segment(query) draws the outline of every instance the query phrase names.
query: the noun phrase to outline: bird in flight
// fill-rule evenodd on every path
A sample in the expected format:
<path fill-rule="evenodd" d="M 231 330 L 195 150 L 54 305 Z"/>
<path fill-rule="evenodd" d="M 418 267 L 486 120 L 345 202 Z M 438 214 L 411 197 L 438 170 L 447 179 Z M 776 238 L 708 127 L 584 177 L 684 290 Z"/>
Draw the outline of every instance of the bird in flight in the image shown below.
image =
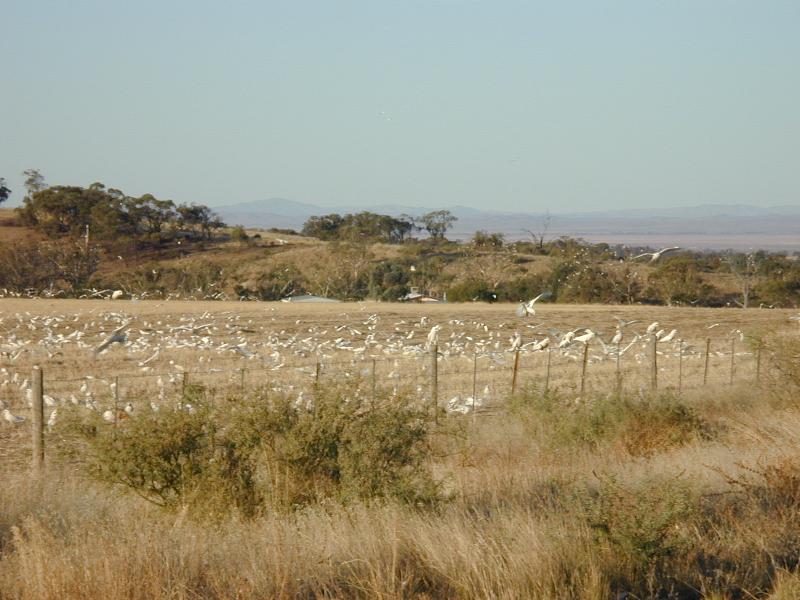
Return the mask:
<path fill-rule="evenodd" d="M 681 247 L 666 247 L 668 248 L 663 248 L 655 252 L 648 252 L 632 257 L 631 260 L 636 260 L 647 256 L 651 257 L 649 262 L 652 263 L 657 262 L 664 255 L 668 253 L 676 251 L 681 249 Z"/>
<path fill-rule="evenodd" d="M 534 306 L 536 302 L 542 299 L 546 299 L 552 295 L 550 291 L 545 291 L 529 301 L 520 303 L 516 311 L 517 316 L 522 317 L 531 316 L 535 315 L 535 311 Z"/>
<path fill-rule="evenodd" d="M 128 325 L 128 323 L 126 323 L 113 331 L 101 344 L 94 349 L 95 356 L 101 353 L 114 343 L 125 343 L 127 337 L 124 332 Z"/>

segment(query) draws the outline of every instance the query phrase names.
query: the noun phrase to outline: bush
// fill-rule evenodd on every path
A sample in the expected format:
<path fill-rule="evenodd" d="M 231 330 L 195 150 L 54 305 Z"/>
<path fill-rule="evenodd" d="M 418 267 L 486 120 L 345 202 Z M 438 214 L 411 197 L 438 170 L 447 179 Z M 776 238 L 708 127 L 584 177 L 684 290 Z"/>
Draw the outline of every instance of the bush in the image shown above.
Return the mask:
<path fill-rule="evenodd" d="M 328 499 L 350 502 L 393 497 L 403 502 L 428 504 L 437 500 L 438 490 L 427 463 L 428 420 L 423 412 L 398 399 L 366 403 L 355 396 L 353 389 L 330 389 L 316 394 L 314 411 L 295 406 L 287 397 L 260 396 L 248 401 L 233 397 L 231 405 L 213 412 L 197 398 L 192 412 L 165 409 L 122 420 L 116 428 L 104 422 L 94 412 L 88 415 L 73 413 L 66 421 L 61 451 L 78 462 L 90 476 L 103 482 L 126 487 L 145 499 L 167 509 L 190 508 L 198 515 L 216 517 L 234 509 L 244 516 L 253 516 L 266 507 L 291 508 Z"/>
<path fill-rule="evenodd" d="M 259 502 L 254 479 L 255 465 L 252 447 L 221 430 L 207 410 L 163 410 L 120 421 L 119 427 L 112 427 L 96 418 L 85 421 L 71 421 L 69 430 L 85 443 L 82 458 L 84 469 L 97 480 L 129 488 L 148 501 L 168 509 L 190 506 L 207 514 L 221 514 L 234 507 L 247 516 L 255 515 Z"/>
<path fill-rule="evenodd" d="M 494 302 L 497 298 L 494 292 L 485 281 L 472 279 L 450 287 L 447 291 L 448 300 L 455 302 L 483 301 Z"/>
<path fill-rule="evenodd" d="M 402 399 L 379 401 L 373 407 L 352 394 L 352 390 L 329 389 L 317 395 L 313 412 L 288 410 L 284 407 L 279 412 L 287 415 L 281 426 L 273 429 L 266 453 L 271 473 L 283 481 L 272 487 L 273 496 L 279 502 L 293 506 L 333 498 L 343 501 L 394 498 L 411 503 L 429 503 L 436 500 L 438 490 L 427 464 L 428 421 L 424 412 L 406 405 Z M 262 412 L 263 422 L 255 426 L 262 431 L 270 429 L 273 416 Z"/>

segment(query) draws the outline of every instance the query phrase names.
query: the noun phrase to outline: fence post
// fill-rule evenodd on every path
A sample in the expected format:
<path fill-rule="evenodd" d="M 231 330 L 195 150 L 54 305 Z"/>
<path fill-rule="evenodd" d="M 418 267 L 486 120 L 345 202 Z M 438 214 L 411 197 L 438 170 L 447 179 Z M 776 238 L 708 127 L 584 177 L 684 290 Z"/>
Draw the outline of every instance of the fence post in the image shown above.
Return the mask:
<path fill-rule="evenodd" d="M 516 349 L 515 356 L 513 366 L 512 378 L 511 389 L 511 393 L 512 397 L 515 394 L 517 385 L 519 364 L 519 359 L 520 351 Z"/>
<path fill-rule="evenodd" d="M 438 344 L 433 344 L 431 351 L 431 402 L 434 412 L 434 420 L 438 425 L 438 414 L 439 410 L 438 403 Z"/>
<path fill-rule="evenodd" d="M 315 367 L 315 382 L 314 384 L 316 389 L 319 386 L 321 373 L 321 363 L 317 360 Z"/>
<path fill-rule="evenodd" d="M 548 347 L 547 350 L 546 375 L 545 373 L 545 395 L 549 394 L 549 387 L 551 367 L 551 348 Z"/>
<path fill-rule="evenodd" d="M 584 349 L 582 363 L 581 379 L 580 388 L 580 396 L 583 397 L 585 393 L 586 374 L 588 362 L 589 350 L 589 344 L 588 342 L 584 344 Z"/>
<path fill-rule="evenodd" d="M 188 386 L 188 372 L 184 371 L 182 375 L 182 391 L 181 393 L 182 399 L 185 398 L 187 386 Z"/>
<path fill-rule="evenodd" d="M 731 349 L 730 370 L 729 385 L 733 385 L 734 380 L 735 358 L 735 338 L 736 337 L 732 336 L 731 341 Z"/>
<path fill-rule="evenodd" d="M 707 377 L 708 373 L 710 352 L 711 340 L 710 338 L 706 338 L 706 348 L 704 364 L 703 379 L 703 386 L 707 385 Z"/>
<path fill-rule="evenodd" d="M 32 465 L 35 471 L 41 471 L 44 460 L 44 435 L 43 428 L 44 418 L 43 383 L 43 370 L 38 366 L 34 366 L 32 372 L 32 449 Z"/>
<path fill-rule="evenodd" d="M 243 366 L 240 370 L 240 386 L 241 394 L 244 395 L 245 389 L 245 381 L 246 371 L 244 367 Z"/>
<path fill-rule="evenodd" d="M 683 347 L 683 340 L 679 339 L 679 358 L 678 381 L 678 388 L 679 394 L 682 390 L 682 374 L 683 352 L 684 348 Z"/>
<path fill-rule="evenodd" d="M 473 357 L 472 392 L 472 410 L 473 420 L 475 417 L 476 390 L 477 388 L 477 363 L 478 355 L 476 350 Z"/>
<path fill-rule="evenodd" d="M 119 414 L 119 377 L 115 375 L 114 382 L 114 425 L 115 429 L 118 425 Z"/>
<path fill-rule="evenodd" d="M 621 397 L 622 387 L 622 380 L 620 367 L 621 359 L 620 348 L 621 341 L 618 341 L 616 345 L 616 362 L 615 369 L 616 381 L 616 385 L 617 395 Z"/>
<path fill-rule="evenodd" d="M 372 359 L 371 380 L 371 386 L 372 408 L 374 409 L 376 398 L 377 379 L 376 366 L 377 362 L 375 358 Z"/>
<path fill-rule="evenodd" d="M 654 392 L 658 387 L 658 370 L 657 351 L 657 347 L 658 339 L 654 334 L 652 337 L 652 355 L 651 378 L 651 388 Z"/>

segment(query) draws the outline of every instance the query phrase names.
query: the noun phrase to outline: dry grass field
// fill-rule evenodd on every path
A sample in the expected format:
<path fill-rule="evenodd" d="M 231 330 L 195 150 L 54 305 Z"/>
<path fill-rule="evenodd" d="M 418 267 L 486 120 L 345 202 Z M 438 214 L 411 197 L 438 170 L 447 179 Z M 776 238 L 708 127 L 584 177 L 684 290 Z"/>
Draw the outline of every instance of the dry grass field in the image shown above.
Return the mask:
<path fill-rule="evenodd" d="M 452 304 L 435 305 L 26 300 L 1 299 L 0 330 L 2 401 L 15 415 L 28 416 L 25 387 L 34 364 L 44 369 L 45 391 L 58 414 L 45 439 L 47 458 L 40 476 L 29 471 L 30 422 L 0 424 L 0 598 L 667 598 L 799 598 L 800 590 L 800 407 L 797 401 L 800 326 L 789 311 L 610 306 L 537 305 L 536 315 L 521 320 L 510 305 Z M 212 450 L 233 452 L 242 423 L 265 418 L 246 480 L 261 500 L 249 506 L 211 501 L 228 493 L 216 475 L 162 507 L 127 478 L 118 457 L 149 451 L 149 422 L 168 429 L 190 412 L 212 436 Z M 415 433 L 424 424 L 424 454 L 404 457 L 436 484 L 434 493 L 403 469 L 403 479 L 381 487 L 397 464 L 372 443 L 403 453 L 404 423 L 395 411 L 399 404 L 417 407 Z M 625 327 L 622 349 L 654 321 L 673 340 L 657 344 L 658 390 L 651 390 L 652 338 L 637 340 L 620 358 L 618 386 L 616 346 L 608 346 L 618 318 L 638 322 Z M 347 410 L 365 400 L 371 428 L 346 438 L 328 438 L 332 405 L 358 423 L 362 413 Z M 323 435 L 326 455 L 350 456 L 333 478 L 298 468 L 300 454 L 316 465 L 314 441 Z M 558 350 L 558 333 L 587 327 L 600 335 L 588 343 L 585 392 L 579 392 L 584 348 L 580 341 Z M 281 407 L 278 397 L 300 415 L 296 430 L 271 437 L 270 407 Z M 440 325 L 436 422 L 431 405 L 432 360 L 425 343 L 433 325 Z M 517 391 L 511 396 L 514 332 L 521 335 Z M 96 355 L 94 349 L 122 324 L 128 337 Z M 82 422 L 80 443 L 68 434 L 70 419 Z M 115 407 L 121 412 L 112 424 L 98 416 Z M 707 338 L 711 340 L 707 379 L 702 384 Z M 549 334 L 552 351 L 532 351 Z M 758 381 L 755 356 L 763 343 Z"/>

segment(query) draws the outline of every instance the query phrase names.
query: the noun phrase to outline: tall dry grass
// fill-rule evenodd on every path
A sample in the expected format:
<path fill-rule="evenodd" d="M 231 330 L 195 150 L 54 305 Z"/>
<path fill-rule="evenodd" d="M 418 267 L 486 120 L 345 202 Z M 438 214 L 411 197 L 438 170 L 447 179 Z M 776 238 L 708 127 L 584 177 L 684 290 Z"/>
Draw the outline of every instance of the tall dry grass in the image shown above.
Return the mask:
<path fill-rule="evenodd" d="M 173 511 L 156 507 L 123 488 L 92 481 L 81 468 L 79 459 L 51 461 L 40 480 L 19 468 L 3 467 L 0 491 L 0 598 L 30 599 L 95 598 L 543 598 L 609 599 L 624 598 L 800 598 L 800 410 L 783 374 L 773 387 L 714 387 L 677 396 L 591 397 L 578 404 L 572 397 L 542 396 L 531 389 L 512 401 L 507 411 L 491 416 L 449 418 L 431 430 L 429 466 L 441 484 L 440 502 L 422 506 L 391 499 L 317 498 L 291 510 L 268 504 L 249 520 L 234 512 L 221 519 L 204 519 L 188 505 Z"/>

